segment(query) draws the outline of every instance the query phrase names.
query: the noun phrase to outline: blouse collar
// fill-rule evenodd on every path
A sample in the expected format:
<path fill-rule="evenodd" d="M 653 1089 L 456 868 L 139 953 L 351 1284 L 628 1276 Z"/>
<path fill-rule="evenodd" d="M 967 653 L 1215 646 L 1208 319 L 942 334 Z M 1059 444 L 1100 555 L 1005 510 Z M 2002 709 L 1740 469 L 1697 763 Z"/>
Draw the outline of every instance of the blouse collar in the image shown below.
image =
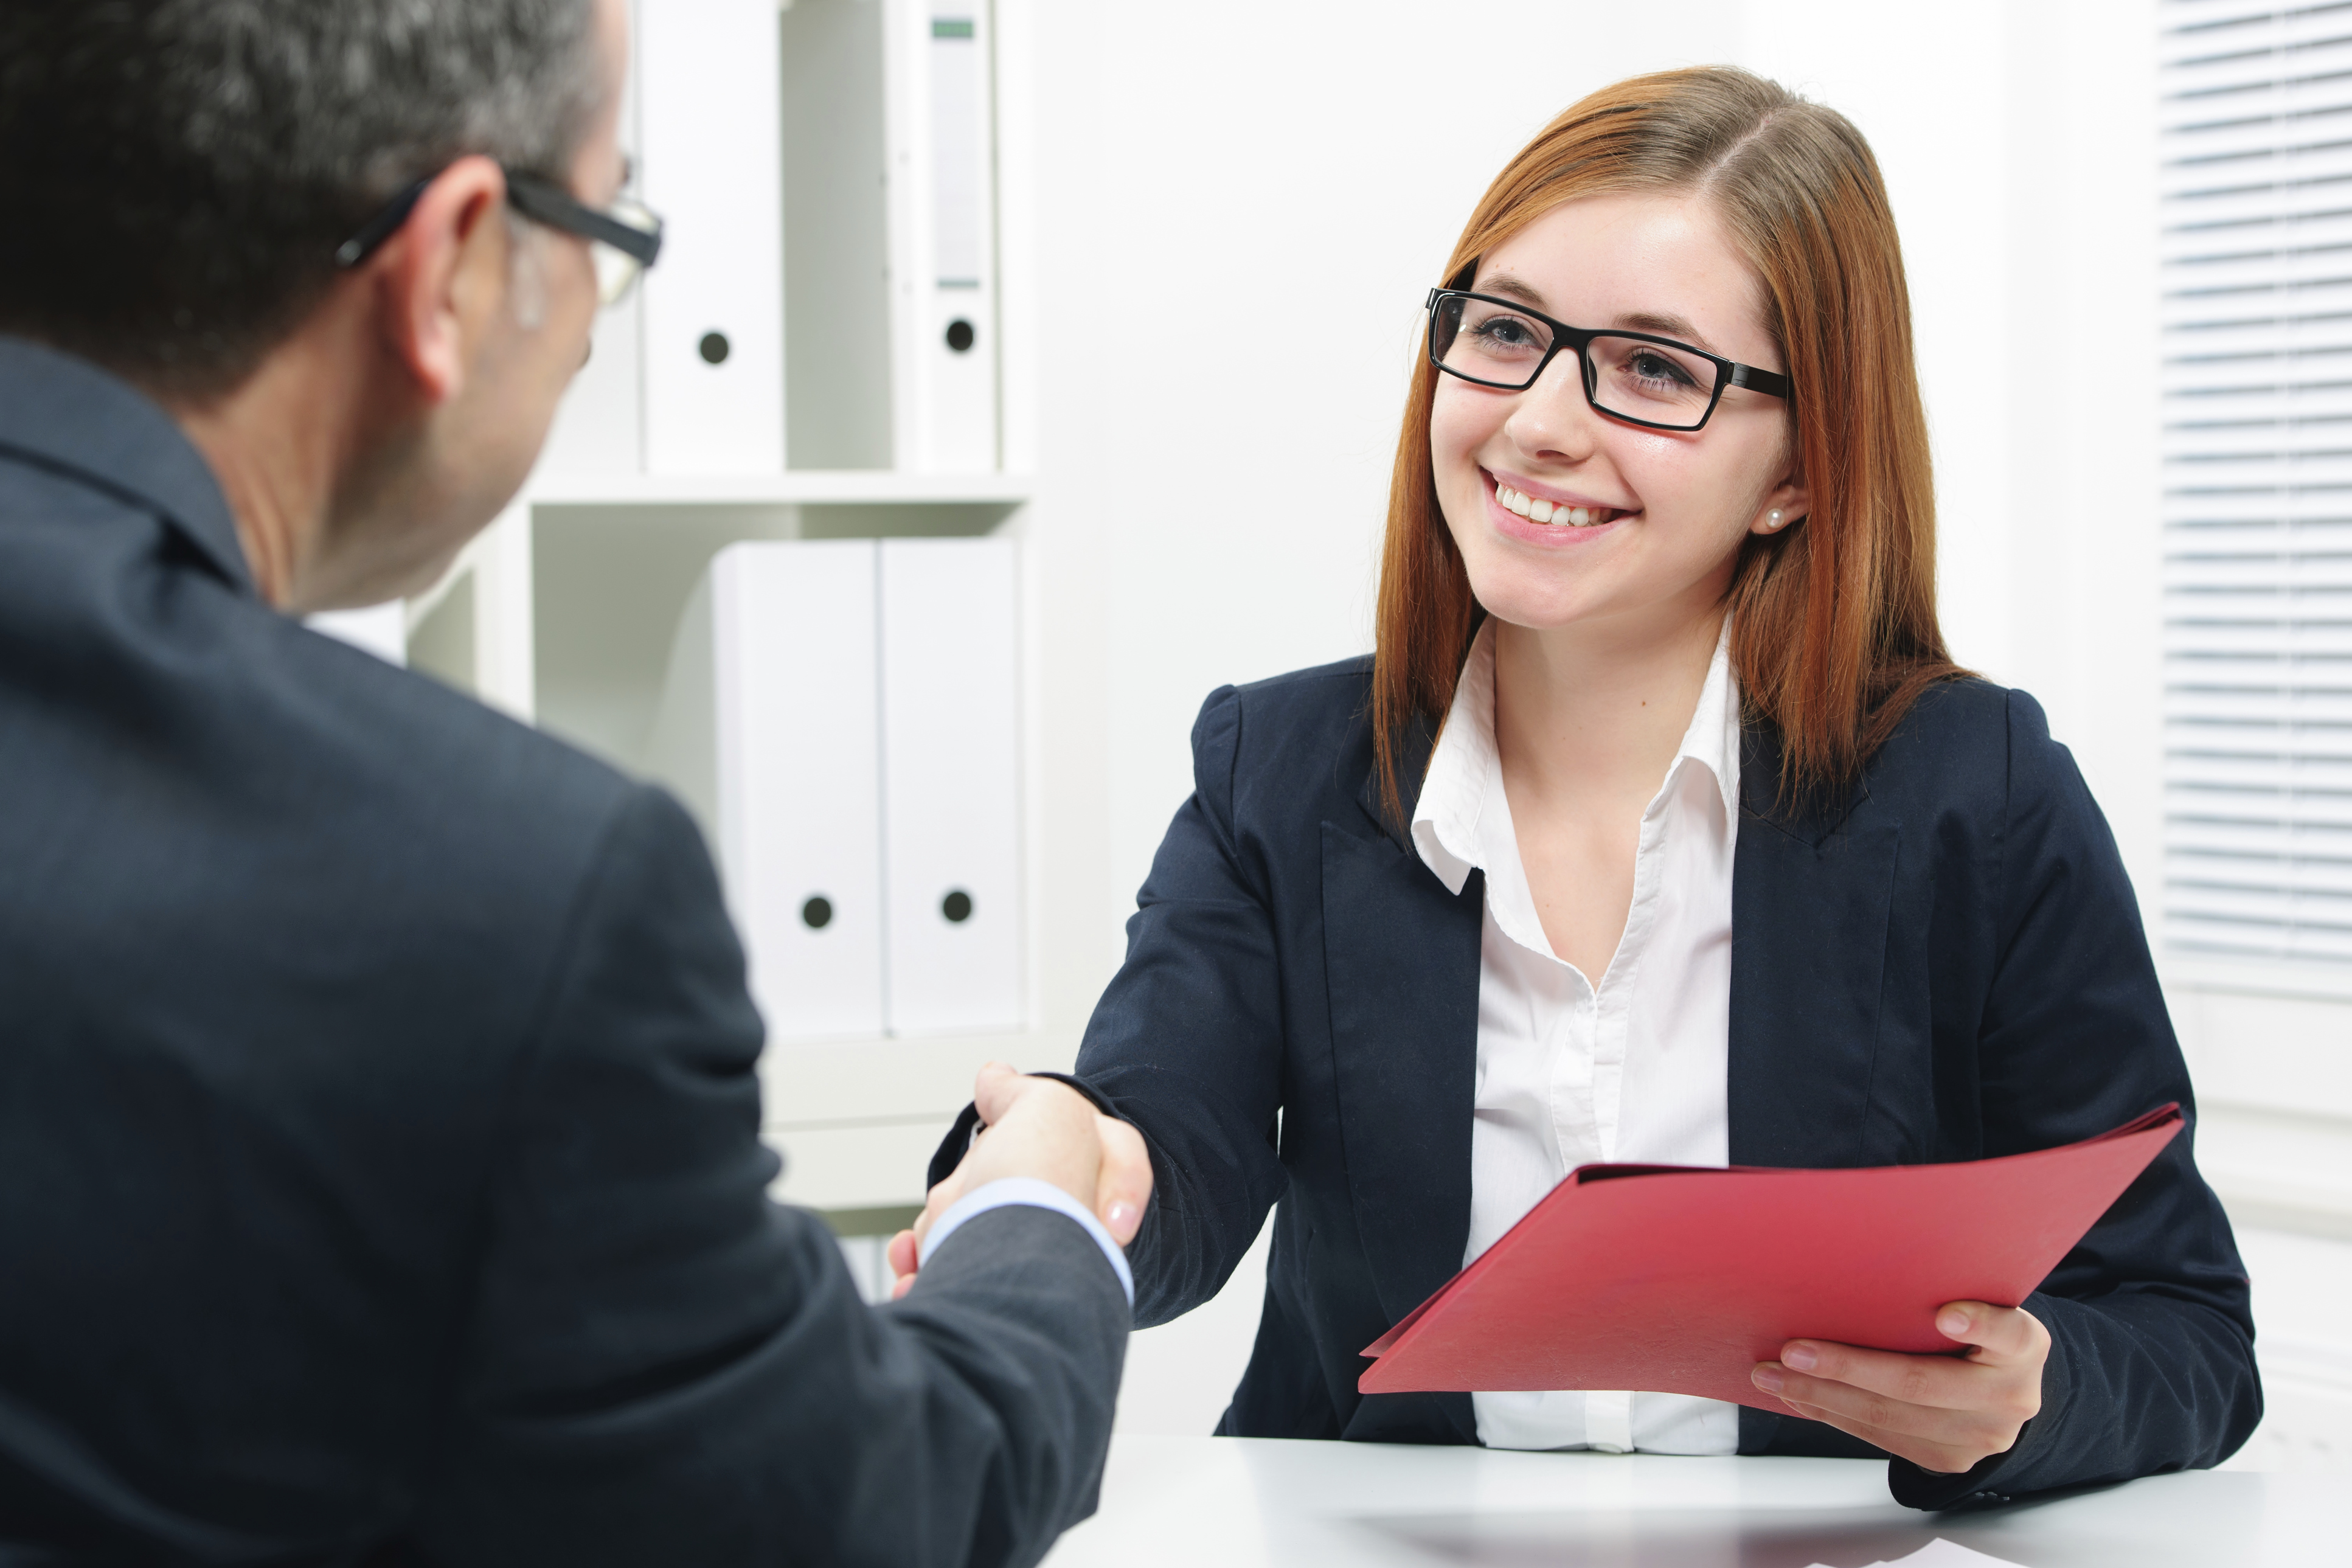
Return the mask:
<path fill-rule="evenodd" d="M 1494 728 L 1496 623 L 1490 616 L 1479 629 L 1463 668 L 1445 723 L 1436 742 L 1412 822 L 1412 837 L 1422 858 L 1452 893 L 1458 895 L 1471 869 L 1485 869 L 1495 855 L 1481 846 L 1481 819 L 1507 820 Z M 1692 717 L 1649 811 L 1661 810 L 1685 766 L 1707 769 L 1722 805 L 1727 834 L 1737 836 L 1739 795 L 1740 706 L 1729 659 L 1730 621 L 1727 616 Z"/>

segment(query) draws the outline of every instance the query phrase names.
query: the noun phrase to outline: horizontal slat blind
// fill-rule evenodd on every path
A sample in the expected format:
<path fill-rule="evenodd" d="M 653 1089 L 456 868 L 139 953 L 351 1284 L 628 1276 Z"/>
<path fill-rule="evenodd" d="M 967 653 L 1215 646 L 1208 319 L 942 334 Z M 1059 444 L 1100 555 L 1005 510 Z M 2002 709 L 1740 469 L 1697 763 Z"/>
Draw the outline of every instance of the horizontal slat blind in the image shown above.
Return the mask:
<path fill-rule="evenodd" d="M 2167 861 L 2164 908 L 2169 945 L 2189 952 L 2352 963 L 2352 2 L 2261 8 L 2234 0 L 2170 0 L 2161 7 L 2161 84 Z"/>

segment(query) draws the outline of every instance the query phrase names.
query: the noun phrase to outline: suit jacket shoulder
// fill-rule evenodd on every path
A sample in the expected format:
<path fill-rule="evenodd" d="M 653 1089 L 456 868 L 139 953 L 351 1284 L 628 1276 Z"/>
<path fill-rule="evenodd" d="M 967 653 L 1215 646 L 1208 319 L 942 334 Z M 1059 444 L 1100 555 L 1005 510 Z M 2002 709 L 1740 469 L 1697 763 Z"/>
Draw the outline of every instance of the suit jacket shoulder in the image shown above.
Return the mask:
<path fill-rule="evenodd" d="M 1286 772 L 1295 775 L 1348 761 L 1351 741 L 1369 733 L 1371 659 L 1369 655 L 1218 689 L 1205 700 L 1193 734 L 1196 752 L 1206 746 L 1229 748 L 1234 764 L 1255 778 Z"/>
<path fill-rule="evenodd" d="M 2064 752 L 2051 740 L 2043 711 L 2031 695 L 1973 676 L 1937 683 L 1921 692 L 1891 735 L 1864 765 L 1864 775 L 1872 796 L 1903 804 L 1968 801 L 1979 806 L 1999 801 L 2007 791 L 2016 752 Z M 2046 768 L 2046 758 L 2033 759 Z"/>

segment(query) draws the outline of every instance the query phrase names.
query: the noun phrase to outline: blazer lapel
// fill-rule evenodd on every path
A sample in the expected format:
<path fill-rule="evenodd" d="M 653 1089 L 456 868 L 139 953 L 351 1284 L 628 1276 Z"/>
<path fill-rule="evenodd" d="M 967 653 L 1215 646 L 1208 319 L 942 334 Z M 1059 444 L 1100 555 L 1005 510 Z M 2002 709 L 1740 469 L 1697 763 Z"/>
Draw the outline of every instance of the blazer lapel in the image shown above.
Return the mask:
<path fill-rule="evenodd" d="M 1475 874 L 1453 896 L 1413 852 L 1404 826 L 1381 809 L 1370 771 L 1359 795 L 1367 821 L 1323 824 L 1323 921 L 1335 1070 L 1350 1195 L 1381 1304 L 1393 1323 L 1458 1272 L 1468 1235 L 1483 884 Z M 1416 729 L 1403 761 L 1407 821 L 1433 742 L 1425 730 Z"/>
<path fill-rule="evenodd" d="M 1834 805 L 1786 808 L 1777 801 L 1781 747 L 1771 731 L 1751 724 L 1743 739 L 1740 819 L 1734 862 L 1733 947 L 1727 1077 L 1730 1162 L 1736 1164 L 1771 1166 L 1851 1166 L 1868 1163 L 1867 1114 L 1878 1045 L 1891 906 L 1900 848 L 1900 825 L 1872 810 L 1864 782 Z"/>

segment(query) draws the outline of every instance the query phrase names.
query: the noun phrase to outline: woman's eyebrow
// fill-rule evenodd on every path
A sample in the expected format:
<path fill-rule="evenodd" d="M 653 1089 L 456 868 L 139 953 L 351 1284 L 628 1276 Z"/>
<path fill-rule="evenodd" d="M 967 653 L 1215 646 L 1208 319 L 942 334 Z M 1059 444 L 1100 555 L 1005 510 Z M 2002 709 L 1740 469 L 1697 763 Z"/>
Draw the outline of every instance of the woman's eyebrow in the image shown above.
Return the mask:
<path fill-rule="evenodd" d="M 1621 312 L 1611 324 L 1617 328 L 1672 337 L 1711 353 L 1716 352 L 1689 320 L 1676 314 L 1648 311 Z M 1515 277 L 1507 274 L 1477 280 L 1473 289 L 1477 292 L 1516 299 L 1538 310 L 1549 311 L 1545 297 L 1538 289 Z"/>
<path fill-rule="evenodd" d="M 1509 275 L 1477 280 L 1473 286 L 1476 292 L 1510 296 L 1539 310 L 1549 309 L 1544 296 L 1533 287 Z"/>
<path fill-rule="evenodd" d="M 1671 337 L 1713 353 L 1712 347 L 1687 319 L 1676 315 L 1648 312 L 1626 312 L 1619 314 L 1613 324 L 1618 327 Z"/>

